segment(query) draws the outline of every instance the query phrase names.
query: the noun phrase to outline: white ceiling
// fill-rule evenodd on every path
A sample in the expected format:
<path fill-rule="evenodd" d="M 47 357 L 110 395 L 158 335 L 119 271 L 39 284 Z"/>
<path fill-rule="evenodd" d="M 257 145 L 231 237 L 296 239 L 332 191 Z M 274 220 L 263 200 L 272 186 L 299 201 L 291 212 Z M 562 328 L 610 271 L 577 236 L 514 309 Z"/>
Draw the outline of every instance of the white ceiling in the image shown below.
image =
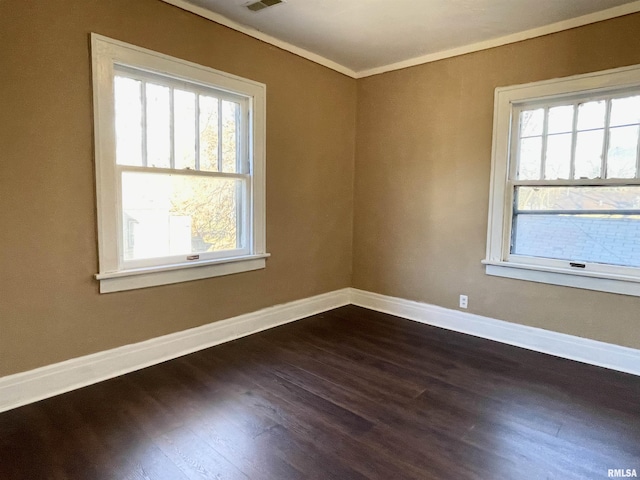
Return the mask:
<path fill-rule="evenodd" d="M 164 0 L 284 48 L 353 76 L 358 77 L 507 43 L 630 13 L 640 11 L 640 1 L 618 0 L 288 0 L 284 3 L 253 13 L 243 6 L 253 0 Z"/>

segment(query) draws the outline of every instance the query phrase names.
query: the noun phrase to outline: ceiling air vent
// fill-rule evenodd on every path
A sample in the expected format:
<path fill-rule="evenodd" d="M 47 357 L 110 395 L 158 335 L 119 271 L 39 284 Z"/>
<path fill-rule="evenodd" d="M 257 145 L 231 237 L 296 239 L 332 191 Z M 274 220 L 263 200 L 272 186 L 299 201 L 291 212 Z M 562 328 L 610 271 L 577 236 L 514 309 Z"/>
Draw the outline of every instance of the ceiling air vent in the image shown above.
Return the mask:
<path fill-rule="evenodd" d="M 257 12 L 270 7 L 274 6 L 278 4 L 283 3 L 283 0 L 262 0 L 245 5 L 248 9 L 254 12 Z"/>

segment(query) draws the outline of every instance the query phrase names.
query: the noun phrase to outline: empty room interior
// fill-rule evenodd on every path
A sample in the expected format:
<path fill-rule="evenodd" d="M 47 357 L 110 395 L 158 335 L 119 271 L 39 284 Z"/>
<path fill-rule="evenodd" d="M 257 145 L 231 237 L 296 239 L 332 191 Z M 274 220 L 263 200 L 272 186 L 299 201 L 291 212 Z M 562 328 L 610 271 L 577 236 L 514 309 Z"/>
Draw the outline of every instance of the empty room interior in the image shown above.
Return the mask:
<path fill-rule="evenodd" d="M 406 0 L 389 2 L 365 0 L 0 0 L 0 479 L 338 479 L 594 479 L 638 477 L 640 467 L 640 1 L 610 0 Z"/>

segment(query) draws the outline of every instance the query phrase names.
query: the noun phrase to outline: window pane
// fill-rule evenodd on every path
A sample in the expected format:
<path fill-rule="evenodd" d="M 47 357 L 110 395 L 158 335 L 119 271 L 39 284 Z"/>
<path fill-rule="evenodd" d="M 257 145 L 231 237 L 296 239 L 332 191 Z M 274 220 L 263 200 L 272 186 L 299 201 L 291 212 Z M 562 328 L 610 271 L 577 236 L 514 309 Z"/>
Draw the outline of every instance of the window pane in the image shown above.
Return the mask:
<path fill-rule="evenodd" d="M 606 102 L 603 100 L 597 101 L 583 103 L 578 106 L 578 130 L 583 130 L 603 128 L 605 121 L 605 116 Z"/>
<path fill-rule="evenodd" d="M 549 109 L 548 128 L 548 133 L 550 134 L 571 132 L 573 129 L 574 105 L 569 105 L 565 106 L 554 107 Z"/>
<path fill-rule="evenodd" d="M 618 186 L 612 187 L 606 186 L 584 187 L 530 187 L 518 187 L 516 193 L 517 200 L 516 207 L 518 211 L 540 211 L 563 210 L 577 211 L 622 210 L 640 210 L 640 186 Z"/>
<path fill-rule="evenodd" d="M 170 168 L 170 88 L 147 82 L 146 87 L 147 111 L 147 165 L 155 167 Z"/>
<path fill-rule="evenodd" d="M 599 186 L 583 187 L 517 187 L 514 221 L 513 226 L 514 230 L 511 253 L 521 255 L 584 262 L 592 262 L 636 267 L 640 266 L 640 186 L 608 187 Z"/>
<path fill-rule="evenodd" d="M 580 132 L 577 134 L 577 138 L 575 160 L 575 167 L 574 178 L 578 179 L 583 178 L 590 179 L 599 178 L 601 174 L 602 162 L 602 154 L 604 134 L 604 130 L 592 130 L 594 131 Z"/>
<path fill-rule="evenodd" d="M 115 76 L 114 81 L 115 109 L 116 149 L 116 159 L 117 163 L 123 165 L 142 166 L 142 115 L 141 82 L 131 79 L 123 77 Z"/>
<path fill-rule="evenodd" d="M 572 133 L 564 134 L 549 135 L 547 139 L 547 147 L 545 165 L 545 179 L 568 179 L 570 176 L 571 150 L 572 146 Z"/>
<path fill-rule="evenodd" d="M 616 126 L 640 123 L 640 96 L 633 96 L 635 97 L 630 97 L 612 100 L 611 117 L 611 126 Z"/>
<path fill-rule="evenodd" d="M 200 170 L 211 171 L 218 171 L 218 139 L 219 131 L 218 127 L 219 117 L 219 102 L 217 98 L 205 96 L 199 96 L 200 117 L 199 121 L 200 135 Z"/>
<path fill-rule="evenodd" d="M 523 180 L 535 180 L 540 179 L 541 173 L 541 161 L 542 141 L 542 137 L 533 137 L 531 138 L 525 138 L 521 140 L 520 145 L 518 172 L 518 179 Z"/>
<path fill-rule="evenodd" d="M 581 262 L 590 262 L 623 266 L 640 267 L 640 215 L 542 215 L 520 214 L 514 218 L 514 238 L 511 254 Z"/>
<path fill-rule="evenodd" d="M 624 127 L 611 128 L 607 161 L 607 178 L 636 178 L 639 126 L 630 126 Z"/>
<path fill-rule="evenodd" d="M 243 180 L 182 175 L 166 175 L 132 172 L 124 172 L 122 176 L 123 230 L 123 257 L 125 261 L 180 255 L 194 254 L 242 248 L 242 241 L 238 226 L 243 215 L 239 199 L 243 197 Z"/>
<path fill-rule="evenodd" d="M 543 131 L 544 115 L 544 109 L 538 109 L 534 110 L 529 110 L 521 112 L 520 119 L 520 136 L 525 137 L 542 135 Z"/>
<path fill-rule="evenodd" d="M 238 155 L 237 145 L 238 135 L 238 122 L 240 109 L 240 105 L 236 103 L 222 100 L 222 145 L 223 171 L 229 173 L 237 173 Z"/>
<path fill-rule="evenodd" d="M 188 168 L 195 169 L 195 148 L 196 144 L 195 123 L 195 106 L 196 96 L 193 92 L 188 92 L 176 89 L 174 92 L 174 148 L 175 168 L 181 169 Z"/>

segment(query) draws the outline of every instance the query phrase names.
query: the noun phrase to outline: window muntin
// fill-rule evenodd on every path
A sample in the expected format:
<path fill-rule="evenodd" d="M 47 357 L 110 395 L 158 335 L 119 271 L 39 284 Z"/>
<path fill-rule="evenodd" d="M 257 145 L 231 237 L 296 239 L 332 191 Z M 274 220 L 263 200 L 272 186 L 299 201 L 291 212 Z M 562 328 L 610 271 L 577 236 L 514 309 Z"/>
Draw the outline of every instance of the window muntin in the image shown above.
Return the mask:
<path fill-rule="evenodd" d="M 640 155 L 640 65 L 495 89 L 491 178 L 486 257 L 483 261 L 488 275 L 631 295 L 640 296 L 639 236 L 635 233 L 640 217 L 636 198 L 640 183 L 639 167 Z"/>
<path fill-rule="evenodd" d="M 246 206 L 250 197 L 250 182 L 247 140 L 248 102 L 246 98 L 182 81 L 172 82 L 171 78 L 137 71 L 129 67 L 116 67 L 114 73 L 114 94 L 116 137 L 116 169 L 120 184 L 120 203 L 122 207 L 119 258 L 121 268 L 133 268 L 249 254 L 246 236 L 249 226 Z"/>
<path fill-rule="evenodd" d="M 265 85 L 206 67 L 97 35 L 92 33 L 97 214 L 100 272 L 96 275 L 103 293 L 174 283 L 265 268 L 265 249 Z"/>
<path fill-rule="evenodd" d="M 514 118 L 519 119 L 513 140 L 516 147 L 514 166 L 517 170 L 511 174 L 513 180 L 618 179 L 639 178 L 640 95 L 640 90 L 634 94 L 613 95 L 587 100 L 578 99 L 572 102 L 528 104 L 514 108 Z"/>
<path fill-rule="evenodd" d="M 640 94 L 627 92 L 587 98 L 566 99 L 562 102 L 542 101 L 514 106 L 513 113 L 517 125 L 513 130 L 514 158 L 510 174 L 512 195 L 509 259 L 542 264 L 545 259 L 566 261 L 574 268 L 584 268 L 586 263 L 593 263 L 596 269 L 605 269 L 609 266 L 640 268 L 640 187 L 627 185 L 630 179 L 637 180 L 640 176 Z"/>

